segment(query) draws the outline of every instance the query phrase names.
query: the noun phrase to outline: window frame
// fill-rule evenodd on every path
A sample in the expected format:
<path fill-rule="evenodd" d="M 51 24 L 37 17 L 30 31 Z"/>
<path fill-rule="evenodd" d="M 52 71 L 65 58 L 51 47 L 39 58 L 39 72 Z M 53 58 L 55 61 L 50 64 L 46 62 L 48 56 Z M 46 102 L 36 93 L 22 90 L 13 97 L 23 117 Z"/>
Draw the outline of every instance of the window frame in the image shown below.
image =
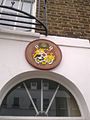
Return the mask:
<path fill-rule="evenodd" d="M 30 3 L 33 3 L 31 4 L 31 11 L 30 11 L 30 15 L 34 16 L 34 17 L 36 17 L 36 5 L 37 5 L 37 0 L 23 0 L 24 2 L 26 1 L 29 2 L 29 5 Z M 26 29 L 23 29 L 23 30 L 22 29 L 21 30 L 16 27 L 10 27 L 10 26 L 9 27 L 4 25 L 4 24 L 3 29 L 8 30 L 9 29 L 9 30 L 14 30 L 14 31 L 24 31 L 24 32 L 27 31 Z M 4 1 L 2 5 L 11 7 L 10 6 L 6 4 L 8 2 L 8 0 L 4 0 L 5 2 Z M 18 25 L 18 24 L 24 25 L 22 23 L 16 23 L 16 22 L 13 22 L 13 23 L 11 22 L 12 25 Z M 35 33 L 35 30 L 33 29 L 28 30 L 29 32 L 32 32 Z M 20 20 L 21 18 L 18 19 L 18 17 L 15 17 L 11 19 Z M 4 8 L 0 8 L 0 10 L 1 12 L 4 11 Z M 35 23 L 35 19 L 33 19 L 31 20 L 32 23 Z M 18 7 L 22 5 L 19 5 L 17 7 L 15 7 L 16 9 L 21 9 Z M 15 0 L 15 1 L 18 1 L 18 4 L 19 4 L 19 1 L 23 2 L 21 0 Z M 31 25 L 32 27 L 35 27 L 35 25 Z M 18 12 L 12 11 L 15 12 L 16 14 L 18 14 Z M 29 13 L 24 10 L 24 12 Z M 23 21 L 24 20 L 24 18 L 21 21 Z M 2 16 L 1 13 L 0 16 Z M 8 16 L 8 17 L 11 17 L 11 16 Z M 5 18 L 5 17 L 2 17 L 2 18 Z M 11 12 L 11 10 L 9 10 Z M 27 20 L 27 22 L 29 21 Z M 8 22 L 10 22 L 9 20 Z M 26 21 L 26 18 L 25 21 Z M 21 3 L 20 4 L 21 4 Z M 23 10 L 22 10 L 23 11 Z M 7 22 L 7 21 L 6 21 Z M 10 29 L 9 28 L 10 28 Z"/>
<path fill-rule="evenodd" d="M 76 101 L 72 94 L 63 86 L 59 83 L 56 82 L 52 80 L 45 79 L 41 78 L 43 79 L 33 78 L 35 79 L 28 79 L 18 84 L 11 89 L 7 94 L 2 102 L 1 107 L 0 115 L 7 116 L 31 116 L 29 117 L 35 116 L 39 116 L 39 115 L 43 117 L 45 116 L 50 117 L 69 117 L 68 110 L 69 110 L 67 106 L 68 102 L 67 101 L 68 97 L 73 99 L 72 103 L 73 105 L 73 102 L 77 102 Z M 32 111 L 29 111 L 29 115 L 25 110 L 23 114 L 23 111 L 19 108 L 19 104 L 23 109 L 25 109 L 25 107 L 23 108 L 23 102 L 20 104 L 19 100 L 21 99 L 25 102 L 26 101 L 27 101 L 24 106 L 28 106 L 29 110 L 32 110 L 33 109 L 35 113 L 33 115 Z M 81 117 L 81 113 L 78 107 L 78 104 L 76 104 L 77 111 L 73 113 L 74 117 Z M 56 85 L 57 86 L 53 89 L 48 89 L 48 91 L 47 92 L 44 88 L 44 84 L 47 85 L 51 86 L 52 84 L 52 82 L 54 86 Z M 6 97 L 8 100 L 7 109 L 3 108 L 3 102 L 5 99 Z M 37 83 L 39 83 L 40 88 L 41 89 L 37 89 Z M 40 107 L 38 110 L 37 103 L 37 98 L 38 100 L 38 104 Z M 22 84 L 24 88 L 24 89 L 21 88 Z M 8 108 L 12 105 L 11 109 Z M 6 112 L 4 115 L 4 111 L 6 110 Z M 18 113 L 16 110 L 17 107 Z M 46 93 L 48 94 L 44 94 L 44 92 Z M 38 90 L 36 91 L 35 91 L 36 89 Z M 73 117 L 71 113 L 71 116 Z M 13 113 L 11 112 L 14 111 Z M 31 88 L 30 86 L 31 84 Z M 20 85 L 20 89 L 19 87 Z M 23 100 L 22 98 L 23 96 Z M 55 82 L 55 85 L 54 84 Z M 32 86 L 33 85 L 35 86 Z M 25 98 L 25 101 L 24 100 Z M 13 102 L 10 102 L 11 101 Z"/>
<path fill-rule="evenodd" d="M 12 120 L 83 120 L 87 119 L 89 120 L 90 116 L 89 118 L 89 112 L 86 104 L 82 95 L 75 85 L 69 80 L 63 76 L 59 74 L 52 72 L 36 71 L 27 71 L 29 72 L 22 73 L 18 75 L 13 78 L 8 82 L 7 83 L 1 90 L 0 95 L 1 100 L 0 103 L 0 105 L 2 101 L 5 96 L 6 96 L 7 92 L 17 84 L 27 79 L 27 78 L 29 79 L 37 77 L 38 78 L 43 78 L 41 77 L 48 79 L 46 78 L 51 79 L 61 84 L 69 90 L 75 98 L 79 106 L 80 111 L 81 113 L 81 117 L 72 117 L 74 118 L 70 117 L 20 117 L 4 116 L 0 116 L 0 120 L 9 120 L 7 119 Z M 82 105 L 83 103 L 83 107 Z"/>

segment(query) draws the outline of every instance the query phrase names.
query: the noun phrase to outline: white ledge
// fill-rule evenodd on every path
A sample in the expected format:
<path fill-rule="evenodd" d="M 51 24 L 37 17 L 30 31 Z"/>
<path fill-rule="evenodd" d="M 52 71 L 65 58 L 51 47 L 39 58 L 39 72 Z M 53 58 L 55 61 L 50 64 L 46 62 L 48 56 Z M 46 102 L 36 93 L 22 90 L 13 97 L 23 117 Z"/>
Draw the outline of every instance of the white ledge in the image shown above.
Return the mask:
<path fill-rule="evenodd" d="M 24 117 L 10 116 L 0 116 L 0 120 L 85 120 L 85 118 L 81 117 L 26 117 L 28 116 Z"/>
<path fill-rule="evenodd" d="M 10 30 L 0 29 L 0 39 L 11 40 L 24 41 L 24 42 L 27 41 L 31 41 L 32 39 L 36 39 L 40 37 L 40 33 L 30 32 L 19 31 L 17 30 L 18 31 L 14 30 Z"/>
<path fill-rule="evenodd" d="M 72 38 L 66 37 L 54 36 L 50 36 L 50 35 L 46 37 L 47 36 L 41 35 L 40 37 L 41 39 L 45 39 L 50 40 L 60 46 L 71 47 L 85 48 L 90 49 L 90 43 L 88 39 Z"/>
<path fill-rule="evenodd" d="M 41 33 L 30 32 L 18 31 L 14 30 L 10 30 L 0 29 L 0 39 L 8 40 L 12 40 L 26 42 L 30 42 L 37 39 L 46 39 L 51 41 L 55 43 L 59 46 L 71 47 L 82 48 L 90 49 L 90 44 L 89 40 L 85 39 L 73 38 L 63 37 L 57 36 L 53 36 L 47 35 L 49 36 L 41 35 L 39 34 Z"/>

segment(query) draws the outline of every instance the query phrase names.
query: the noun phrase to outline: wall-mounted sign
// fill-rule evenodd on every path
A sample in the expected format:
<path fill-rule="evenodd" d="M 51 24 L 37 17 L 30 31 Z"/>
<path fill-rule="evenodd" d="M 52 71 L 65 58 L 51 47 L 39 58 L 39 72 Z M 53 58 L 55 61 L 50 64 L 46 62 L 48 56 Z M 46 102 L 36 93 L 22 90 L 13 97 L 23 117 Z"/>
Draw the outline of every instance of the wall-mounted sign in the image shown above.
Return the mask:
<path fill-rule="evenodd" d="M 32 42 L 30 42 L 26 48 L 25 54 L 26 58 L 26 59 L 28 62 L 29 63 L 36 68 L 46 70 L 52 69 L 56 67 L 60 63 L 62 58 L 62 54 L 60 48 L 54 43 L 48 40 L 42 39 L 38 39 Z"/>

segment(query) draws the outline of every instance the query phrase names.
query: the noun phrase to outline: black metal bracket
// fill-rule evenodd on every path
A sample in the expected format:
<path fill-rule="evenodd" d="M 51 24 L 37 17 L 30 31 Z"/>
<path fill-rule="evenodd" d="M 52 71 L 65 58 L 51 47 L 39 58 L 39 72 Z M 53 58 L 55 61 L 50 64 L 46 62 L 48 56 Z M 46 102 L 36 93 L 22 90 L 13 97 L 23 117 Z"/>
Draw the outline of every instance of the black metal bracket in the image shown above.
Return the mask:
<path fill-rule="evenodd" d="M 45 34 L 46 36 L 48 34 L 47 29 L 47 27 L 39 20 L 35 17 L 25 12 L 18 9 L 7 6 L 0 5 L 0 8 L 3 9 L 7 9 L 7 11 L 3 12 L 5 11 L 2 12 L 1 10 L 0 14 L 1 16 L 0 17 L 0 21 L 4 21 L 2 22 L 0 22 L 0 25 L 8 26 L 13 27 L 24 28 L 28 30 L 28 31 L 32 29 L 37 30 L 38 32 L 38 30 Z M 22 20 L 12 19 L 11 20 L 12 16 L 14 17 L 20 18 L 24 18 L 24 22 L 23 19 Z M 33 20 L 32 19 L 36 21 L 34 22 L 28 22 L 29 20 Z M 15 24 L 14 23 L 23 23 L 21 25 Z M 9 23 L 8 21 L 12 22 L 13 24 Z M 11 10 L 11 12 L 8 12 L 8 10 Z M 4 18 L 2 17 L 4 14 L 5 17 Z M 28 21 L 26 20 L 25 22 L 25 19 L 28 19 Z M 29 27 L 29 25 L 33 25 L 31 26 Z M 8 17 L 10 17 L 11 15 L 11 18 Z M 24 26 L 27 25 L 28 25 L 28 26 Z M 12 12 L 13 11 L 15 12 Z M 19 14 L 16 14 L 17 13 Z"/>

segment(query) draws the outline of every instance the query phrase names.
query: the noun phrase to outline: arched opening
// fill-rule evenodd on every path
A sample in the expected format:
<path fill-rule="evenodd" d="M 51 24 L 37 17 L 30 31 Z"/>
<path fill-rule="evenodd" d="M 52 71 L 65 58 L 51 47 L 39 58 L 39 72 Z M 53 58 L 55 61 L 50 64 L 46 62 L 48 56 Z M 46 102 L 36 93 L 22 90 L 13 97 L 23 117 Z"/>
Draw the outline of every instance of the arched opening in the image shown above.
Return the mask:
<path fill-rule="evenodd" d="M 78 106 L 76 101 L 73 96 L 65 87 L 58 83 L 54 81 L 42 78 L 36 78 L 32 79 L 26 80 L 20 83 L 11 89 L 7 94 L 3 100 L 2 105 L 1 103 L 0 115 L 7 116 L 49 116 L 58 117 L 56 116 L 63 117 L 77 117 L 81 116 L 81 114 Z"/>
<path fill-rule="evenodd" d="M 10 80 L 3 88 L 0 93 L 1 101 L 0 100 L 1 103 L 0 116 L 4 117 L 7 116 L 16 116 L 23 117 L 27 116 L 30 118 L 33 116 L 35 116 L 38 120 L 41 116 L 48 119 L 48 117 L 60 117 L 68 117 L 68 119 L 71 119 L 75 117 L 75 120 L 77 120 L 78 117 L 82 120 L 82 118 L 88 118 L 89 114 L 86 104 L 82 95 L 78 89 L 73 83 L 63 76 L 52 72 L 42 71 L 31 71 L 29 72 L 21 73 Z"/>

